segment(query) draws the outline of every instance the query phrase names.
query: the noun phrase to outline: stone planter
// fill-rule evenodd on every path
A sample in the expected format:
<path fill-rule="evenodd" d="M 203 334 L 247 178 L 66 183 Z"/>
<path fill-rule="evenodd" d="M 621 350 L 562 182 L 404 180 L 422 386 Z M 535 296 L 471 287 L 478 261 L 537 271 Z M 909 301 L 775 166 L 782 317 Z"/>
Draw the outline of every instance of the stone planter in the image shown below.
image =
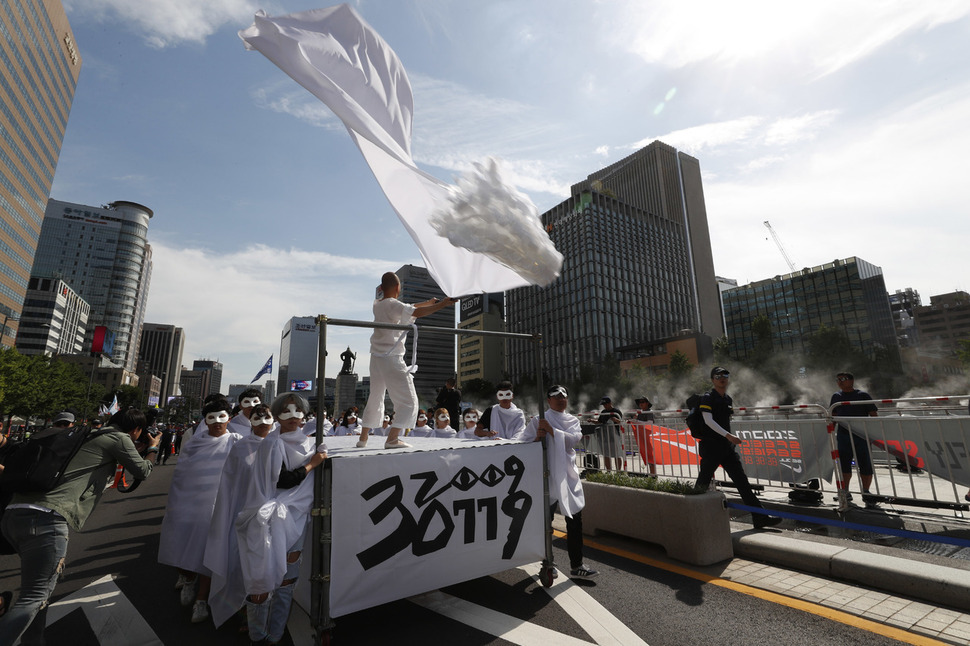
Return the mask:
<path fill-rule="evenodd" d="M 664 548 L 669 557 L 696 565 L 708 565 L 732 558 L 734 554 L 728 512 L 725 506 L 725 496 L 718 491 L 695 495 L 680 495 L 583 481 L 586 504 L 582 514 L 584 533 L 594 536 L 602 530 L 660 545 Z"/>

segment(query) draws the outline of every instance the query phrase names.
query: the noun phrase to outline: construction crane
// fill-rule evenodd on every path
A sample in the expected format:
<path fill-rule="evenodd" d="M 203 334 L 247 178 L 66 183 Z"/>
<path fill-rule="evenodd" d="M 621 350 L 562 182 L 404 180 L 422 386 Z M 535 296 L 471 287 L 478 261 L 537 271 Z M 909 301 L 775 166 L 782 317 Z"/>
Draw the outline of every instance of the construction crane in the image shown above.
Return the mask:
<path fill-rule="evenodd" d="M 795 265 L 787 253 L 779 238 L 770 224 L 767 220 L 762 223 L 769 231 L 774 241 L 784 258 L 792 273 L 796 271 Z"/>

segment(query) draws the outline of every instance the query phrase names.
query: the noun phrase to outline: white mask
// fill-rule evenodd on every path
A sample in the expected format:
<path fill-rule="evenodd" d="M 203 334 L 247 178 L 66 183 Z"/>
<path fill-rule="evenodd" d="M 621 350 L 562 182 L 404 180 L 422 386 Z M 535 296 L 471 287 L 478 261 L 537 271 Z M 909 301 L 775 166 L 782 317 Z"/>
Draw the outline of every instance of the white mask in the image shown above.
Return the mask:
<path fill-rule="evenodd" d="M 286 420 L 293 418 L 302 419 L 304 418 L 304 413 L 300 412 L 295 404 L 291 403 L 286 406 L 288 412 L 284 412 L 279 415 L 279 418 L 281 421 Z"/>
<path fill-rule="evenodd" d="M 450 417 L 447 415 L 440 415 L 436 418 L 440 421 L 446 422 L 450 421 Z"/>
<path fill-rule="evenodd" d="M 422 425 L 424 425 L 428 419 L 426 415 L 421 415 L 417 417 L 417 422 Z"/>
<path fill-rule="evenodd" d="M 252 426 L 272 425 L 275 421 L 271 414 L 265 414 L 265 416 L 259 417 L 252 417 L 250 421 L 251 421 Z"/>
<path fill-rule="evenodd" d="M 225 411 L 216 411 L 218 412 L 213 412 L 206 415 L 205 420 L 206 424 L 225 423 L 229 421 L 229 414 Z"/>
<path fill-rule="evenodd" d="M 390 422 L 390 418 L 391 419 L 389 416 L 385 415 L 383 419 L 384 422 Z"/>
<path fill-rule="evenodd" d="M 253 406 L 257 405 L 261 403 L 260 399 L 257 397 L 249 397 L 243 398 L 240 402 L 240 406 L 243 408 L 249 408 Z"/>
<path fill-rule="evenodd" d="M 465 422 L 473 422 L 477 423 L 479 419 L 479 418 L 478 414 L 474 413 L 465 414 L 463 418 Z"/>
<path fill-rule="evenodd" d="M 504 390 L 496 392 L 496 396 L 499 401 L 508 400 L 513 400 L 513 390 Z"/>

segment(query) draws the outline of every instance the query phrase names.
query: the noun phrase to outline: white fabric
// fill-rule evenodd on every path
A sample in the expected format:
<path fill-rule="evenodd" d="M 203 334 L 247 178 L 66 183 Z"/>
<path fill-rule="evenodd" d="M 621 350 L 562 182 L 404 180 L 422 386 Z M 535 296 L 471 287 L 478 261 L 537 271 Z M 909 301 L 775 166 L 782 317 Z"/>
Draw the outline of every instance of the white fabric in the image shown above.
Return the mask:
<path fill-rule="evenodd" d="M 303 429 L 304 435 L 311 436 L 315 435 L 317 427 L 317 417 L 310 420 L 304 425 Z M 330 420 L 325 418 L 323 426 L 323 435 L 328 436 L 332 434 L 334 427 Z"/>
<path fill-rule="evenodd" d="M 489 176 L 482 182 L 467 182 L 455 189 L 417 168 L 411 156 L 412 91 L 403 66 L 388 44 L 347 5 L 271 18 L 259 11 L 251 27 L 239 33 L 248 49 L 256 49 L 323 102 L 342 120 L 370 167 L 387 198 L 418 247 L 432 277 L 446 294 L 455 297 L 470 293 L 497 292 L 529 284 L 549 284 L 558 274 L 562 259 L 546 235 L 536 235 L 536 223 L 522 205 L 524 196 Z M 501 249 L 481 249 L 474 253 L 439 235 L 431 223 L 431 215 L 437 211 L 439 223 L 450 211 L 470 221 L 509 230 L 512 255 Z M 458 244 L 473 245 L 476 241 L 463 235 Z"/>
<path fill-rule="evenodd" d="M 457 434 L 456 430 L 449 426 L 442 428 L 433 428 L 433 437 L 437 438 L 446 439 L 456 438 Z"/>
<path fill-rule="evenodd" d="M 372 307 L 375 322 L 391 324 L 412 324 L 414 320 L 413 313 L 416 308 L 412 305 L 404 303 L 394 298 L 386 298 L 375 300 Z M 375 328 L 370 339 L 370 352 L 377 355 L 388 356 L 403 356 L 405 352 L 405 343 L 407 335 L 407 331 L 379 328 Z"/>
<path fill-rule="evenodd" d="M 569 518 L 583 509 L 585 501 L 576 461 L 575 447 L 582 442 L 582 434 L 579 419 L 568 413 L 561 413 L 548 409 L 545 414 L 545 418 L 553 429 L 552 438 L 547 434 L 544 440 L 546 447 L 550 473 L 550 502 L 558 502 L 562 513 Z M 535 417 L 529 421 L 523 432 L 517 435 L 515 439 L 526 442 L 535 441 L 539 418 Z"/>
<path fill-rule="evenodd" d="M 252 434 L 252 430 L 250 422 L 248 418 L 240 412 L 229 421 L 228 430 L 230 433 L 234 433 L 244 437 L 248 436 Z"/>
<path fill-rule="evenodd" d="M 714 420 L 711 412 L 707 411 L 702 411 L 702 417 L 706 425 L 712 430 L 720 435 L 725 437 L 728 435 L 728 431 L 722 427 Z"/>
<path fill-rule="evenodd" d="M 341 425 L 336 427 L 333 432 L 333 435 L 337 436 L 356 435 L 360 435 L 362 426 L 358 420 L 351 426 Z"/>
<path fill-rule="evenodd" d="M 276 485 L 282 468 L 291 470 L 307 463 L 315 450 L 314 441 L 298 430 L 288 433 L 277 433 L 267 437 L 258 447 L 252 475 L 254 494 L 248 505 L 237 514 L 235 522 L 245 591 L 249 595 L 270 592 L 280 585 L 285 575 L 287 549 L 297 541 L 304 532 L 313 498 L 313 476 L 309 475 L 299 486 L 289 489 L 277 489 Z"/>
<path fill-rule="evenodd" d="M 505 409 L 498 405 L 493 405 L 491 409 L 489 425 L 489 429 L 498 433 L 497 437 L 504 439 L 513 439 L 515 435 L 522 432 L 525 427 L 525 419 L 523 411 L 517 407 L 513 402 L 509 409 Z"/>
<path fill-rule="evenodd" d="M 475 434 L 475 426 L 470 429 L 464 429 L 457 434 L 458 439 L 485 439 L 480 437 Z"/>
<path fill-rule="evenodd" d="M 203 563 L 212 574 L 211 592 L 208 601 L 214 622 L 217 628 L 243 606 L 246 598 L 235 526 L 235 518 L 242 509 L 251 506 L 260 500 L 253 473 L 258 447 L 264 440 L 256 435 L 249 435 L 236 443 L 231 449 L 224 465 L 207 538 Z"/>
<path fill-rule="evenodd" d="M 207 575 L 210 571 L 202 564 L 211 519 L 224 464 L 232 447 L 242 437 L 233 433 L 226 433 L 219 437 L 213 437 L 206 432 L 197 434 L 182 448 L 169 490 L 165 515 L 162 523 L 158 559 L 160 563 Z"/>
<path fill-rule="evenodd" d="M 362 423 L 364 427 L 374 429 L 382 426 L 384 414 L 384 395 L 386 391 L 394 405 L 395 411 L 394 427 L 405 428 L 414 427 L 419 406 L 413 383 L 413 378 L 405 364 L 402 356 L 383 356 L 372 354 L 370 364 L 370 392 L 363 416 Z"/>
<path fill-rule="evenodd" d="M 425 426 L 414 427 L 408 435 L 408 437 L 424 437 L 426 438 L 433 437 L 433 430 L 430 426 L 424 425 Z"/>

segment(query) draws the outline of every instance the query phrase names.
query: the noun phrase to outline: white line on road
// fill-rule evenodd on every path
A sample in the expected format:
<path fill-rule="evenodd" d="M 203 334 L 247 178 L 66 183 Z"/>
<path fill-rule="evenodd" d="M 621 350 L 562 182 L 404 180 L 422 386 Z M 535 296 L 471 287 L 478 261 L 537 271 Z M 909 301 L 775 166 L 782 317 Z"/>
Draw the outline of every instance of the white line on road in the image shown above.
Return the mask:
<path fill-rule="evenodd" d="M 47 624 L 51 625 L 79 607 L 83 609 L 86 617 L 101 646 L 161 646 L 161 641 L 127 598 L 116 585 L 112 576 L 108 575 L 89 584 L 71 595 L 49 606 Z"/>

